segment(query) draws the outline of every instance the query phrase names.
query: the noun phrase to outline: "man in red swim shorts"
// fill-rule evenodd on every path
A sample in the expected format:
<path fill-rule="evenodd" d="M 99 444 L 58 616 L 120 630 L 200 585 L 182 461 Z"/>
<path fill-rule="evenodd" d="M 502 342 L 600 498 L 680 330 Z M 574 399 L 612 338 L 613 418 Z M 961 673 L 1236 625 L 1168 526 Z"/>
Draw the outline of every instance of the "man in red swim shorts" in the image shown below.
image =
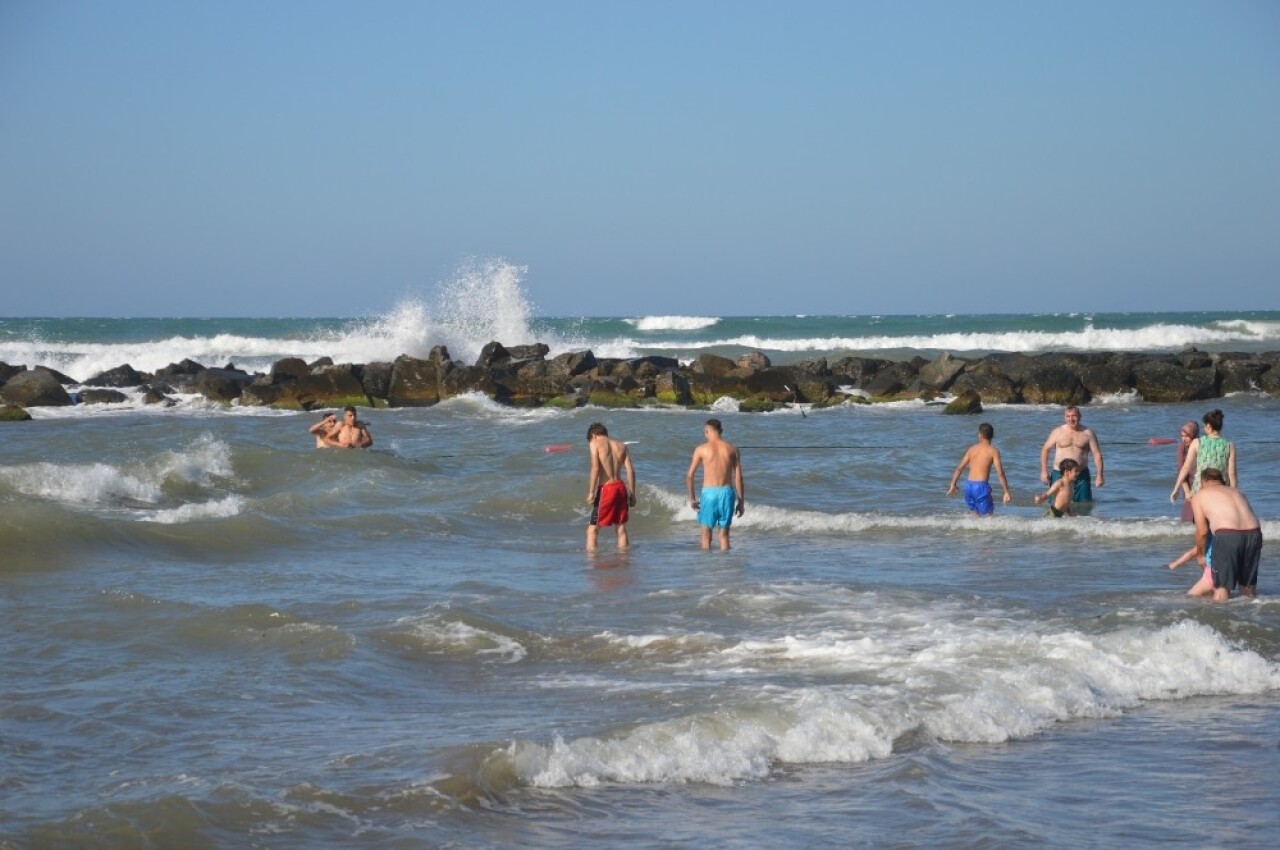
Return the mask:
<path fill-rule="evenodd" d="M 616 526 L 618 549 L 624 549 L 630 545 L 626 527 L 629 507 L 635 506 L 635 472 L 627 447 L 623 442 L 610 438 L 604 425 L 596 421 L 589 426 L 587 434 L 590 468 L 587 502 L 593 506 L 586 537 L 587 551 L 596 551 L 598 527 Z M 627 481 L 624 485 L 619 473 L 625 469 Z"/>

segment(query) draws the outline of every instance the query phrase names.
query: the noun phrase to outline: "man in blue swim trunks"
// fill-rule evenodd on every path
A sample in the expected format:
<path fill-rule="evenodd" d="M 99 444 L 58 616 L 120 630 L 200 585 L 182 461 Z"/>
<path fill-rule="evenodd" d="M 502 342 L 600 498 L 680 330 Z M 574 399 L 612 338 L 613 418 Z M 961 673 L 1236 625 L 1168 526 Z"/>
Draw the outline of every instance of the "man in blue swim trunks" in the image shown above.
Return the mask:
<path fill-rule="evenodd" d="M 978 442 L 968 448 L 954 471 L 947 494 L 949 496 L 955 494 L 960 473 L 967 467 L 969 471 L 964 492 L 966 504 L 971 512 L 979 516 L 989 516 L 994 514 L 994 502 L 989 481 L 991 469 L 995 469 L 1003 492 L 1003 503 L 1008 504 L 1011 500 L 1011 494 L 1002 465 L 1000 452 L 992 443 L 994 432 L 993 426 L 984 422 L 978 426 Z"/>
<path fill-rule="evenodd" d="M 745 488 L 739 449 L 722 439 L 722 423 L 715 418 L 706 420 L 703 431 L 706 441 L 695 449 L 686 477 L 689 504 L 698 514 L 701 531 L 701 549 L 710 549 L 712 528 L 719 528 L 719 548 L 727 551 L 730 547 L 730 526 L 734 517 L 740 517 L 744 514 Z M 702 468 L 703 486 L 700 498 L 694 495 L 695 474 L 700 464 Z"/>

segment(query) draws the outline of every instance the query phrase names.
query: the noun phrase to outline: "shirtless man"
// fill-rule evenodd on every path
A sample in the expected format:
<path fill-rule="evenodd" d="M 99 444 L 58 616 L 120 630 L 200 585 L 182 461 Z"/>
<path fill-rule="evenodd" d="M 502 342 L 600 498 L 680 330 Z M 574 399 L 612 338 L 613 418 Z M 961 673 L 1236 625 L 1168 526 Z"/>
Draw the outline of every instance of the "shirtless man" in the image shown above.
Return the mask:
<path fill-rule="evenodd" d="M 993 467 L 997 475 L 1002 488 L 1004 505 L 1011 501 L 1011 494 L 1003 468 L 1000 452 L 993 444 L 994 430 L 990 424 L 983 422 L 978 427 L 978 442 L 968 448 L 954 471 L 947 494 L 951 496 L 956 493 L 959 477 L 967 465 L 969 471 L 964 493 L 966 504 L 972 513 L 979 516 L 990 516 L 994 514 L 994 503 L 989 479 Z"/>
<path fill-rule="evenodd" d="M 586 535 L 586 549 L 594 552 L 597 548 L 598 527 L 616 525 L 617 545 L 620 550 L 630 547 L 627 529 L 628 509 L 635 506 L 635 472 L 627 447 L 623 442 L 610 438 L 604 425 L 596 421 L 589 426 L 587 435 L 590 469 L 587 502 L 593 506 Z M 627 481 L 623 484 L 620 473 L 625 470 Z"/>
<path fill-rule="evenodd" d="M 1062 460 L 1071 459 L 1079 465 L 1079 474 L 1075 482 L 1071 501 L 1076 502 L 1093 502 L 1092 490 L 1090 485 L 1088 461 L 1091 453 L 1096 467 L 1096 478 L 1093 486 L 1104 487 L 1104 470 L 1102 453 L 1095 432 L 1090 428 L 1080 425 L 1081 415 L 1078 407 L 1070 406 L 1064 410 L 1064 423 L 1052 431 L 1040 450 L 1040 479 L 1042 483 L 1049 484 L 1061 477 L 1060 468 Z M 1055 449 L 1052 478 L 1048 468 L 1048 454 L 1051 448 Z"/>
<path fill-rule="evenodd" d="M 338 421 L 335 413 L 328 413 L 318 422 L 310 427 L 309 432 L 315 437 L 316 443 L 316 448 L 323 448 L 327 447 L 325 437 L 333 433 L 338 426 Z"/>
<path fill-rule="evenodd" d="M 1221 470 L 1210 467 L 1201 471 L 1201 488 L 1191 499 L 1196 531 L 1197 562 L 1201 567 L 1208 566 L 1212 572 L 1214 601 L 1227 601 L 1231 592 L 1238 584 L 1242 596 L 1255 597 L 1258 569 L 1263 541 L 1259 521 L 1244 495 L 1226 484 Z M 1212 554 L 1207 565 L 1205 553 L 1212 534 Z"/>
<path fill-rule="evenodd" d="M 707 419 L 703 431 L 706 442 L 695 448 L 686 477 L 689 504 L 698 514 L 701 531 L 700 545 L 702 549 L 710 549 L 712 528 L 719 528 L 719 548 L 724 551 L 730 549 L 730 528 L 733 516 L 742 517 L 745 505 L 745 487 L 739 451 L 736 447 L 722 439 L 722 425 L 718 419 Z M 703 485 L 700 499 L 694 495 L 695 472 L 702 465 Z"/>
<path fill-rule="evenodd" d="M 356 419 L 356 409 L 352 406 L 346 406 L 343 412 L 343 420 L 328 432 L 323 435 L 324 446 L 336 448 L 367 448 L 373 444 L 373 440 L 366 425 Z"/>

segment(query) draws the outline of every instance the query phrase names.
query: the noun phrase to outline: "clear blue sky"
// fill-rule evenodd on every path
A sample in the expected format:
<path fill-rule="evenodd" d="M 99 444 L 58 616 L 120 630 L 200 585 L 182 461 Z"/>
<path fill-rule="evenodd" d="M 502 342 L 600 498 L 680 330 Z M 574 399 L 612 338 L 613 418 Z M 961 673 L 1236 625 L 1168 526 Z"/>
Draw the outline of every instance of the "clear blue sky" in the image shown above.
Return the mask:
<path fill-rule="evenodd" d="M 500 257 L 528 267 L 525 287 L 542 315 L 990 312 L 1280 308 L 1280 2 L 1223 0 L 1130 2 L 691 2 L 182 2 L 0 1 L 0 315 L 363 315 L 448 279 L 467 257 Z"/>

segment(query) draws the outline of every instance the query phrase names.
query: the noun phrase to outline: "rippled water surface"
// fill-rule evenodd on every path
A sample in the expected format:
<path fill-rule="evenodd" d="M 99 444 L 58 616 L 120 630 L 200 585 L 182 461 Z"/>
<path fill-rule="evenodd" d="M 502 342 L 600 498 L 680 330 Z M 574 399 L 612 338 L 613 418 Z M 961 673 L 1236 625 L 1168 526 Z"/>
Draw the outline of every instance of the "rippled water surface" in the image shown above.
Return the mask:
<path fill-rule="evenodd" d="M 1117 398 L 1085 408 L 1106 452 L 1107 482 L 1090 517 L 1050 521 L 1032 506 L 1039 445 L 1061 413 L 1031 406 L 989 408 L 1017 500 L 992 520 L 969 519 L 945 486 L 977 423 L 919 403 L 757 415 L 722 413 L 727 437 L 743 446 L 749 500 L 730 553 L 700 553 L 682 481 L 706 412 L 520 411 L 465 397 L 429 409 L 363 412 L 377 441 L 370 452 L 315 451 L 306 430 L 314 415 L 218 409 L 188 401 L 177 408 L 38 411 L 36 422 L 6 427 L 0 450 L 0 598 L 7 634 L 0 707 L 0 847 L 73 847 L 798 846 L 1269 846 L 1280 819 L 1267 795 L 1280 763 L 1280 619 L 1273 543 L 1264 554 L 1260 599 L 1217 606 L 1183 597 L 1196 568 L 1165 569 L 1192 540 L 1166 499 L 1174 471 L 1173 446 L 1148 444 L 1204 410 Z M 640 481 L 630 552 L 584 553 L 585 427 L 597 418 L 632 446 Z M 1280 402 L 1240 395 L 1219 401 L 1239 450 L 1242 480 L 1271 540 L 1280 540 Z"/>

